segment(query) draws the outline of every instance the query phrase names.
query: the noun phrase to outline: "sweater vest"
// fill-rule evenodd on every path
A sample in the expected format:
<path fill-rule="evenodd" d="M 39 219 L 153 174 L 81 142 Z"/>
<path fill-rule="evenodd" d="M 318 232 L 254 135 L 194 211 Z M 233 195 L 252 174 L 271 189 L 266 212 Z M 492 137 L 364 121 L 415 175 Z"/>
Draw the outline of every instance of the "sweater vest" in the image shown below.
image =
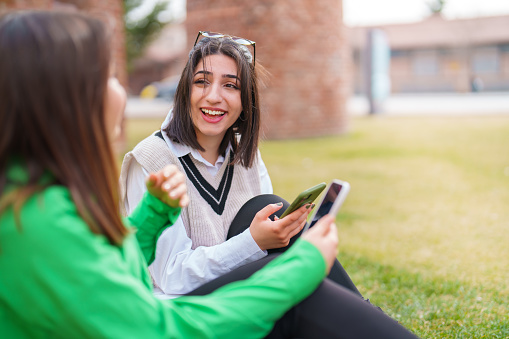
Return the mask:
<path fill-rule="evenodd" d="M 156 136 L 159 131 L 142 141 L 130 152 L 125 155 L 121 170 L 120 183 L 121 211 L 125 215 L 124 201 L 126 197 L 126 185 L 128 169 L 133 158 L 149 173 L 158 171 L 168 164 L 175 164 L 186 176 L 186 182 L 190 201 L 188 206 L 182 209 L 181 216 L 188 236 L 192 241 L 194 249 L 199 246 L 212 246 L 225 242 L 231 222 L 241 207 L 251 198 L 261 193 L 258 166 L 258 158 L 256 157 L 252 167 L 246 168 L 240 165 L 231 164 L 234 155 L 229 152 L 225 157 L 225 161 L 215 176 L 211 175 L 204 164 L 194 158 L 190 153 L 180 158 L 174 155 L 161 137 Z"/>

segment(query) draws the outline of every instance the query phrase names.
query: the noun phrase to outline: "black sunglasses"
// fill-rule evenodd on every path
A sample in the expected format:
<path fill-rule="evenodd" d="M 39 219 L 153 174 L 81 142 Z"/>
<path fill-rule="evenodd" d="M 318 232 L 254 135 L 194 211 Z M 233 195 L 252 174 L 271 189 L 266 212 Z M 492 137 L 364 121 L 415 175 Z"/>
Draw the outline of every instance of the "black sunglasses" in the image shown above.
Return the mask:
<path fill-rule="evenodd" d="M 253 66 L 255 66 L 255 60 L 256 60 L 255 56 L 256 50 L 255 46 L 255 42 L 244 38 L 228 35 L 220 33 L 204 31 L 199 31 L 195 41 L 194 45 L 195 47 L 201 36 L 205 37 L 214 38 L 221 38 L 223 37 L 232 39 L 235 42 L 242 45 L 248 46 L 252 46 L 253 48 Z"/>

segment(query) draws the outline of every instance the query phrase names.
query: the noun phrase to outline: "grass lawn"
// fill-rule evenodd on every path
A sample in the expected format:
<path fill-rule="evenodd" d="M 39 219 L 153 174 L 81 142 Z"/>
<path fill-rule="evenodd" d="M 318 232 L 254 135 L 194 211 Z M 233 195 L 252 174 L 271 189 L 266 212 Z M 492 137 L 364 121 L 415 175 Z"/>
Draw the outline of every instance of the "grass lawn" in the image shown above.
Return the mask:
<path fill-rule="evenodd" d="M 261 151 L 272 180 L 275 193 L 291 201 L 299 192 L 320 182 L 336 178 L 351 182 L 351 191 L 339 214 L 337 222 L 340 239 L 339 258 L 364 296 L 422 338 L 509 338 L 509 116 L 475 117 L 352 117 L 349 132 L 341 136 L 296 140 L 261 142 Z M 128 149 L 158 127 L 161 120 L 127 120 Z"/>

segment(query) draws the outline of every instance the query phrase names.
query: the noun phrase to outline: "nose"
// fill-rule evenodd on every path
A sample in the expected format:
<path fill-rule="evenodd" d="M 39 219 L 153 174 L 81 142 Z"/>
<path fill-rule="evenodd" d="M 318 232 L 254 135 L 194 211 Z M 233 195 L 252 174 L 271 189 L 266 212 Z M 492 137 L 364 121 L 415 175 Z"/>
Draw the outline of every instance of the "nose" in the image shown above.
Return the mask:
<path fill-rule="evenodd" d="M 210 103 L 218 103 L 222 101 L 223 97 L 222 98 L 221 88 L 220 84 L 214 83 L 209 86 L 208 86 L 206 94 L 206 100 Z"/>

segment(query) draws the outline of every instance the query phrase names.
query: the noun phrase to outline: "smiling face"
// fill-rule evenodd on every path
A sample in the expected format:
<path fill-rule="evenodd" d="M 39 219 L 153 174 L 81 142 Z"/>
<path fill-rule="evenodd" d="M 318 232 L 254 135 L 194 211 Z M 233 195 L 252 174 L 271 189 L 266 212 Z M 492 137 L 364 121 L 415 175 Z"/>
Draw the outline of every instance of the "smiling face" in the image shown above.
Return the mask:
<path fill-rule="evenodd" d="M 191 115 L 198 142 L 204 146 L 212 142 L 219 144 L 222 140 L 226 132 L 235 122 L 239 117 L 242 111 L 241 92 L 236 63 L 231 57 L 220 54 L 206 56 L 203 63 L 201 60 L 197 65 L 193 73 L 193 81 L 191 89 Z"/>

